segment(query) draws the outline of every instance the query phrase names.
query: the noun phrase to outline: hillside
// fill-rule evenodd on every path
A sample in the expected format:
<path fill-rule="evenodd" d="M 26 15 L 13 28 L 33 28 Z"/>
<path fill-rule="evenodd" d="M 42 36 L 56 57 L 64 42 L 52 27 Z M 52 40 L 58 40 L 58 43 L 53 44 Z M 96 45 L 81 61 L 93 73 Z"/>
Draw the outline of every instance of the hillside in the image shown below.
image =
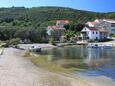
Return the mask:
<path fill-rule="evenodd" d="M 52 20 L 63 19 L 67 19 L 77 23 L 84 23 L 90 20 L 94 20 L 96 18 L 114 18 L 115 20 L 115 15 L 114 11 L 113 13 L 99 13 L 87 11 L 78 10 L 69 8 L 57 7 L 35 7 L 31 8 L 17 7 L 14 7 L 10 8 L 0 8 L 0 21 L 1 23 L 4 22 L 8 23 L 13 22 L 16 20 L 22 21 L 26 23 L 28 27 L 28 24 L 27 23 L 31 24 L 29 25 L 33 24 L 40 25 L 42 23 Z"/>
<path fill-rule="evenodd" d="M 0 8 L 0 20 L 2 21 L 11 22 L 15 20 L 20 20 L 25 21 L 23 20 L 28 21 L 26 20 L 33 22 L 39 23 L 44 22 L 51 20 L 62 19 L 68 19 L 73 21 L 82 23 L 83 21 L 83 23 L 89 20 L 92 20 L 96 18 L 104 18 L 107 16 L 103 13 L 98 13 L 86 11 L 77 10 L 69 8 L 55 7 L 35 7 L 31 8 L 17 7 L 13 7 L 11 8 Z"/>
<path fill-rule="evenodd" d="M 15 37 L 23 38 L 31 37 L 32 34 L 34 34 L 35 36 L 34 36 L 29 40 L 36 42 L 36 40 L 39 41 L 42 39 L 32 39 L 35 38 L 36 34 L 40 34 L 36 36 L 39 38 L 42 38 L 44 36 L 46 37 L 45 29 L 47 26 L 48 25 L 53 25 L 55 24 L 54 20 L 61 19 L 66 19 L 72 21 L 75 25 L 78 24 L 84 24 L 85 22 L 93 20 L 97 18 L 110 18 L 115 19 L 115 12 L 107 13 L 102 13 L 86 11 L 78 10 L 69 8 L 57 7 L 35 7 L 31 8 L 19 7 L 14 7 L 10 8 L 0 8 L 0 36 L 1 40 L 8 40 Z M 21 36 L 25 35 L 24 36 L 24 37 Z M 30 33 L 31 31 L 31 35 Z M 27 32 L 28 31 L 30 32 Z"/>

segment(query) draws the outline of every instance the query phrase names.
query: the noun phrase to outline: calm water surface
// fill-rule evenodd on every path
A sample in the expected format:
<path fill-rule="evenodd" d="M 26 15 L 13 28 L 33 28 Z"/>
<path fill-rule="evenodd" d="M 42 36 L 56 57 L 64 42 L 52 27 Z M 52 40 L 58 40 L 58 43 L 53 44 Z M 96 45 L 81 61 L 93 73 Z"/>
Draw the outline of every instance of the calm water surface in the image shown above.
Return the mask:
<path fill-rule="evenodd" d="M 56 60 L 61 59 L 78 59 L 82 58 L 84 63 L 86 63 L 87 64 L 89 68 L 85 71 L 80 72 L 89 76 L 96 76 L 103 75 L 113 79 L 114 81 L 115 79 L 115 48 L 109 49 L 93 48 L 87 48 L 84 46 L 74 46 L 72 47 L 68 47 L 58 48 L 46 51 L 40 54 L 47 54 L 53 57 L 51 58 Z"/>

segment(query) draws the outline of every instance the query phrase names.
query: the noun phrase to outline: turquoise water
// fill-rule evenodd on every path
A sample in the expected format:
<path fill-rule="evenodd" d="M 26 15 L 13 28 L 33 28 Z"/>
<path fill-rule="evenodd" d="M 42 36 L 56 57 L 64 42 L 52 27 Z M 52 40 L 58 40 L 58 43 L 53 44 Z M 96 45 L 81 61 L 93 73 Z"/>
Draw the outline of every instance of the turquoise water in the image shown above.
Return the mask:
<path fill-rule="evenodd" d="M 88 65 L 88 69 L 85 71 L 80 72 L 88 76 L 98 76 L 103 75 L 107 77 L 112 78 L 114 81 L 115 79 L 115 48 L 109 49 L 93 48 L 86 48 L 86 46 L 74 46 L 72 47 L 66 47 L 58 48 L 42 52 L 41 54 L 51 55 L 53 57 L 51 58 L 55 60 L 62 59 L 81 59 L 82 57 L 83 62 L 87 64 Z"/>

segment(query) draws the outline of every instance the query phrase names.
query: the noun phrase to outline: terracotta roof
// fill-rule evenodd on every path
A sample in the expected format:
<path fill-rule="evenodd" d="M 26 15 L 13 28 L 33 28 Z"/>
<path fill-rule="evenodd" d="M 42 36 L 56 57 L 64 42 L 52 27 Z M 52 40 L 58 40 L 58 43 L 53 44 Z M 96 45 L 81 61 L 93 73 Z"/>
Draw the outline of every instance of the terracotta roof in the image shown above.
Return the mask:
<path fill-rule="evenodd" d="M 57 22 L 68 23 L 69 23 L 69 20 L 57 20 Z"/>
<path fill-rule="evenodd" d="M 91 23 L 93 25 L 97 24 L 97 22 L 93 21 L 95 22 L 88 22 L 85 24 Z"/>
<path fill-rule="evenodd" d="M 64 27 L 58 26 L 48 26 L 48 28 L 57 29 L 63 28 Z"/>
<path fill-rule="evenodd" d="M 88 27 L 89 30 L 97 31 L 102 32 L 106 32 L 107 34 L 108 31 L 103 29 L 99 29 L 99 31 L 97 28 L 93 27 Z"/>
<path fill-rule="evenodd" d="M 96 22 L 89 22 L 94 25 L 98 23 Z"/>
<path fill-rule="evenodd" d="M 94 27 L 88 27 L 89 31 L 90 30 L 98 31 L 99 30 Z"/>

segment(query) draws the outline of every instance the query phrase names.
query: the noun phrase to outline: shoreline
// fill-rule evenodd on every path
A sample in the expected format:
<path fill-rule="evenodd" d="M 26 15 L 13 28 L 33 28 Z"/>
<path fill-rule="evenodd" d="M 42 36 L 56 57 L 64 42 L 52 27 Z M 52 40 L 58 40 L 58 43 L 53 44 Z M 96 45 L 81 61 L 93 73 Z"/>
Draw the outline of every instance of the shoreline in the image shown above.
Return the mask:
<path fill-rule="evenodd" d="M 45 71 L 46 71 L 56 74 L 60 76 L 62 76 L 69 79 L 69 78 L 73 79 L 69 82 L 73 81 L 72 82 L 77 84 L 79 83 L 76 83 L 76 80 L 79 81 L 80 85 L 77 85 L 79 86 L 115 86 L 115 82 L 112 81 L 112 79 L 104 76 L 99 75 L 101 76 L 92 76 L 94 77 L 87 76 L 83 74 L 83 75 L 79 73 L 71 73 L 59 72 L 51 71 L 47 69 L 46 70 L 43 66 L 43 68 L 38 65 L 38 67 L 37 64 L 35 64 L 39 69 L 40 68 Z M 83 84 L 86 83 L 88 84 L 82 85 L 80 84 Z M 76 86 L 76 85 L 72 85 L 75 86 Z M 32 63 L 34 64 L 33 62 Z"/>
<path fill-rule="evenodd" d="M 69 85 L 72 86 L 115 86 L 115 82 L 112 81 L 112 79 L 104 76 L 98 76 L 94 77 L 96 76 L 92 77 L 88 76 L 77 73 L 76 74 L 70 73 L 56 72 L 50 71 L 41 67 L 37 66 L 39 68 L 44 71 L 48 71 L 46 72 L 52 73 L 58 77 L 63 77 L 65 79 L 66 77 L 67 81 L 69 78 L 69 82 L 70 82 L 74 85 Z"/>
<path fill-rule="evenodd" d="M 77 73 L 73 75 L 80 77 L 82 79 L 84 79 L 84 81 L 89 82 L 91 86 L 115 86 L 115 81 L 108 77 L 100 75 L 101 76 L 89 76 L 81 73 Z"/>
<path fill-rule="evenodd" d="M 18 44 L 19 47 L 26 50 L 30 49 L 33 45 L 35 49 L 36 48 L 41 48 L 43 50 L 48 50 L 53 48 L 57 48 L 58 47 L 48 43 L 37 43 L 35 44 Z"/>
<path fill-rule="evenodd" d="M 24 52 L 20 50 L 12 48 L 5 48 L 4 54 L 3 54 L 1 59 L 0 57 L 0 66 L 1 64 L 0 69 L 1 70 L 0 73 L 1 76 L 0 81 L 0 86 L 92 86 L 87 83 L 88 82 L 82 81 L 82 80 L 78 78 L 74 78 L 67 75 L 59 74 L 47 71 L 35 66 L 28 58 L 25 58 L 22 56 Z"/>
<path fill-rule="evenodd" d="M 89 43 L 57 43 L 57 45 L 56 46 L 48 43 L 42 43 L 28 44 L 18 44 L 19 47 L 23 49 L 27 50 L 33 46 L 36 48 L 42 48 L 42 50 L 47 50 L 60 47 L 70 46 L 83 45 L 93 44 L 106 45 L 112 45 L 112 47 L 115 47 L 115 41 L 110 41 L 108 42 L 103 42 Z"/>

